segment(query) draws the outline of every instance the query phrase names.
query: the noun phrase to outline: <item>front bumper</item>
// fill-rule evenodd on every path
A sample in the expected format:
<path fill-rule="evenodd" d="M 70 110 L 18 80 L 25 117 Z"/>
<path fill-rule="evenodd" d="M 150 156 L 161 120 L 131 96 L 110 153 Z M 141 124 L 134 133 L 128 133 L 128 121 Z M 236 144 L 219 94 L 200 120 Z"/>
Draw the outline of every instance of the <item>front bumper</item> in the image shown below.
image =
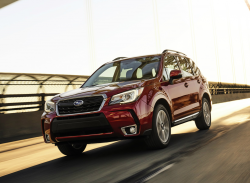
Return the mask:
<path fill-rule="evenodd" d="M 69 115 L 59 116 L 55 113 L 43 113 L 42 118 L 42 126 L 45 143 L 54 143 L 66 141 L 75 141 L 77 140 L 90 141 L 94 139 L 117 138 L 119 139 L 141 135 L 146 130 L 151 129 L 152 114 L 153 108 L 141 100 L 127 104 L 123 104 L 109 105 L 107 100 L 102 109 L 98 112 L 83 114 Z M 136 133 L 132 134 L 125 134 L 123 128 L 128 126 L 136 126 Z"/>

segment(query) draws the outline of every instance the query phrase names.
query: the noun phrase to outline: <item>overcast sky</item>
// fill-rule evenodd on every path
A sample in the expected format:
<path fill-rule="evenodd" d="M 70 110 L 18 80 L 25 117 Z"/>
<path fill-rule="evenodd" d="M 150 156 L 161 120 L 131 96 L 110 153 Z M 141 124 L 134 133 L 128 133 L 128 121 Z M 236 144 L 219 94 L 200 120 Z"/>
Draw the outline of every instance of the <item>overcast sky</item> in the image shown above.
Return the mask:
<path fill-rule="evenodd" d="M 211 81 L 233 82 L 250 84 L 250 76 L 249 72 L 250 64 L 250 12 L 243 0 L 222 0 L 218 1 L 192 0 L 101 0 L 91 0 L 92 23 L 93 31 L 89 32 L 90 24 L 88 18 L 87 0 L 20 0 L 10 5 L 0 9 L 0 72 L 48 73 L 53 74 L 66 74 L 89 75 L 102 64 L 121 56 L 137 56 L 157 53 L 167 49 L 174 49 L 185 53 L 196 62 L 205 76 Z M 89 56 L 94 53 L 94 60 Z M 157 12 L 154 8 L 157 3 Z M 158 16 L 158 22 L 154 20 Z"/>

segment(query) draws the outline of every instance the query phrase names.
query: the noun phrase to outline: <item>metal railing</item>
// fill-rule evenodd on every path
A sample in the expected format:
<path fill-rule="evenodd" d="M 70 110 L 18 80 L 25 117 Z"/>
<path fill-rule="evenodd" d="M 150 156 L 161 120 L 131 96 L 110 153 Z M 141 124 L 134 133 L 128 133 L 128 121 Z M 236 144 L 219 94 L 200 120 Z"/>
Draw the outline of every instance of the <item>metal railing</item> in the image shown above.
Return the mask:
<path fill-rule="evenodd" d="M 44 110 L 45 98 L 45 97 L 52 96 L 53 96 L 59 93 L 40 93 L 38 94 L 14 94 L 0 95 L 0 101 L 3 99 L 12 98 L 19 97 L 17 98 L 33 97 L 37 97 L 40 99 L 37 101 L 20 102 L 8 103 L 0 103 L 0 107 L 2 107 L 2 109 L 0 109 L 0 113 L 4 113 L 7 111 L 15 111 L 17 112 L 21 110 L 35 109 L 38 110 Z M 250 86 L 248 85 L 237 84 L 227 83 L 209 82 L 210 93 L 213 95 L 231 94 L 242 93 L 250 93 Z M 10 107 L 13 106 L 17 106 L 13 108 L 7 108 L 5 107 Z"/>
<path fill-rule="evenodd" d="M 46 99 L 47 100 L 52 96 L 56 95 L 56 94 L 79 88 L 87 79 L 90 76 L 78 75 L 43 74 L 21 73 L 0 73 L 0 113 L 4 114 L 13 113 L 28 112 L 40 110 L 43 110 Z"/>
<path fill-rule="evenodd" d="M 232 83 L 223 83 L 213 82 L 209 82 L 209 88 L 211 95 L 229 94 L 240 93 L 250 93 L 250 86 L 248 85 Z"/>
<path fill-rule="evenodd" d="M 31 105 L 35 105 L 37 106 L 22 107 L 8 108 L 4 109 L 0 109 L 0 113 L 4 112 L 5 111 L 21 110 L 28 109 L 35 109 L 42 110 L 44 109 L 45 99 L 46 96 L 53 96 L 57 94 L 58 93 L 42 93 L 38 94 L 14 94 L 4 95 L 0 95 L 0 99 L 6 98 L 21 97 L 39 97 L 40 99 L 40 101 L 21 102 L 11 103 L 2 103 L 1 102 L 0 107 L 19 106 Z"/>

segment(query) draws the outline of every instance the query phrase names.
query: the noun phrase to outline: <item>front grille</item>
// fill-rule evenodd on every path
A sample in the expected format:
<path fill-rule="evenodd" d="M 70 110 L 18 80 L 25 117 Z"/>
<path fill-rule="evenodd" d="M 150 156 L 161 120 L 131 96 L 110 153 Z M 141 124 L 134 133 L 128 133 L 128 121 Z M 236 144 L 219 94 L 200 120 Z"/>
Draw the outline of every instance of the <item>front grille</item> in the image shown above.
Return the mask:
<path fill-rule="evenodd" d="M 68 114 L 82 113 L 87 112 L 98 111 L 103 101 L 103 96 L 95 96 L 91 97 L 87 97 L 77 98 L 65 100 L 59 101 L 58 106 L 58 111 L 59 115 Z M 77 100 L 82 100 L 83 102 L 83 104 L 79 106 L 75 106 L 74 103 Z"/>

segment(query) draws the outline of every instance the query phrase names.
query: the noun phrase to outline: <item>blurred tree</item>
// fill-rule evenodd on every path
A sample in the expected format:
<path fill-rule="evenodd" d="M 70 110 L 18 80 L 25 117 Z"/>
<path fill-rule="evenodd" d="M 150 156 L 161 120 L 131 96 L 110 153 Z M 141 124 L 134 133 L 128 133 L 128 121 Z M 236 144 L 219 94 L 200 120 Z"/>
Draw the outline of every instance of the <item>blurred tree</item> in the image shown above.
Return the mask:
<path fill-rule="evenodd" d="M 250 5 L 248 1 L 249 0 L 245 0 L 245 2 L 249 9 L 250 11 Z"/>
<path fill-rule="evenodd" d="M 16 0 L 0 0 L 0 8 L 2 8 L 12 3 L 18 1 Z"/>

